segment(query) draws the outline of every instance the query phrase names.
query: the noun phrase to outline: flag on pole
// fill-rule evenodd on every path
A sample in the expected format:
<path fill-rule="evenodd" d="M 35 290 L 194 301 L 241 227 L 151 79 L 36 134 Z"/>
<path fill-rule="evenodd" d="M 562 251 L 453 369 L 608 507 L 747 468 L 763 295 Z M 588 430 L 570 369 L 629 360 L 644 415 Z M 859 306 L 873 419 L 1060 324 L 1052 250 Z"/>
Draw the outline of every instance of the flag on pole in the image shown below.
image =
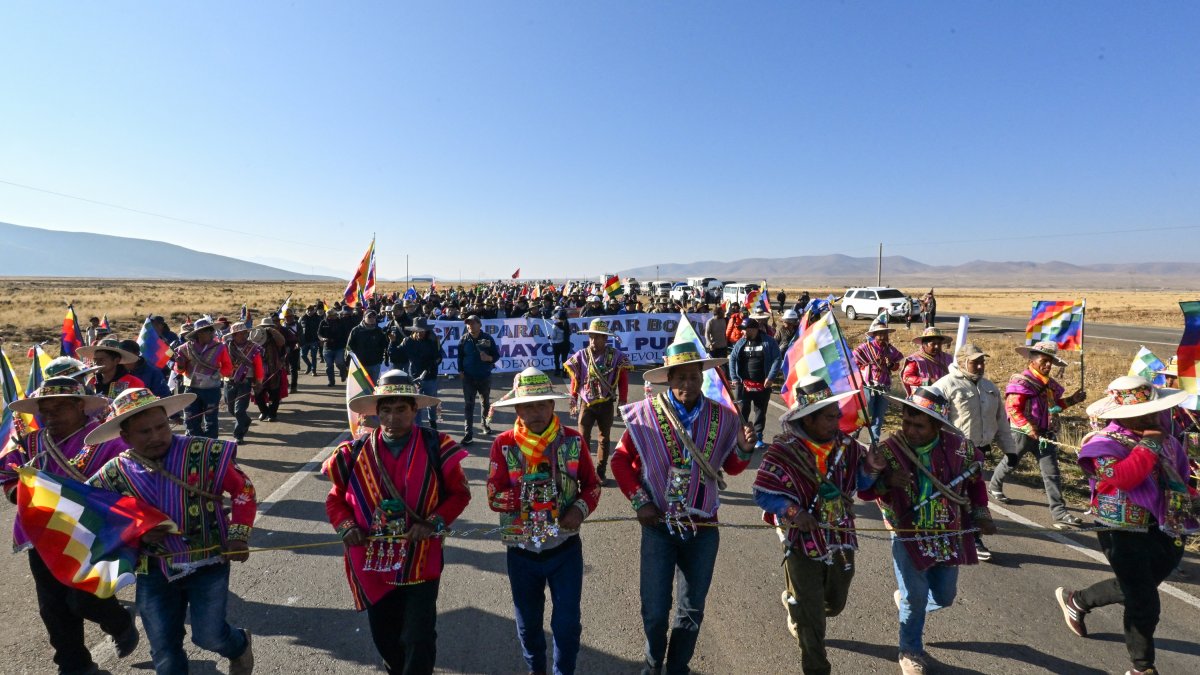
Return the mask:
<path fill-rule="evenodd" d="M 104 314 L 102 319 L 98 327 L 104 329 L 111 330 L 111 326 L 107 314 Z"/>
<path fill-rule="evenodd" d="M 20 467 L 17 491 L 17 516 L 23 529 L 45 564 L 61 583 L 103 598 L 112 597 L 118 590 L 135 582 L 134 572 L 138 557 L 141 537 L 159 525 L 166 524 L 175 527 L 165 514 L 137 499 L 94 487 L 66 478 L 62 478 L 27 467 Z"/>
<path fill-rule="evenodd" d="M 60 356 L 75 357 L 78 349 L 84 345 L 83 338 L 80 328 L 79 322 L 72 305 L 69 305 L 62 324 L 60 343 Z"/>
<path fill-rule="evenodd" d="M 703 382 L 702 391 L 703 395 L 717 403 L 737 412 L 737 407 L 727 386 L 722 378 L 722 372 L 720 368 L 711 368 L 703 371 Z M 685 313 L 681 314 L 673 343 L 690 342 L 696 346 L 701 359 L 710 358 L 702 342 Z"/>
<path fill-rule="evenodd" d="M 1128 371 L 1128 375 L 1142 377 L 1161 387 L 1165 384 L 1165 376 L 1155 372 L 1164 368 L 1166 364 L 1162 361 L 1150 350 L 1141 345 L 1139 351 L 1135 356 Z"/>
<path fill-rule="evenodd" d="M 747 311 L 748 313 L 752 311 L 752 308 L 756 305 L 761 294 L 761 290 L 755 289 L 748 292 L 744 301 L 743 306 Z"/>
<path fill-rule="evenodd" d="M 0 347 L 0 449 L 6 448 L 10 439 L 18 434 L 18 426 L 24 427 L 25 421 L 16 417 L 9 406 L 21 398 L 21 392 L 11 363 Z"/>
<path fill-rule="evenodd" d="M 620 293 L 621 287 L 620 281 L 618 276 L 614 275 L 607 279 L 604 285 L 604 292 L 610 297 L 615 297 Z"/>
<path fill-rule="evenodd" d="M 1177 350 L 1177 362 L 1178 376 L 1180 388 L 1195 396 L 1200 393 L 1198 387 L 1197 362 L 1200 358 L 1200 301 L 1179 302 L 1185 318 L 1184 329 L 1180 344 Z"/>
<path fill-rule="evenodd" d="M 287 312 L 289 308 L 291 299 L 293 294 L 289 292 L 289 294 L 285 300 L 281 305 L 279 312 L 279 316 L 282 318 Z"/>
<path fill-rule="evenodd" d="M 242 304 L 240 311 L 239 320 L 243 323 L 249 324 L 249 313 L 246 304 Z"/>
<path fill-rule="evenodd" d="M 402 298 L 403 301 L 412 301 L 414 302 L 418 300 L 418 295 L 414 287 L 410 286 L 408 290 L 404 294 Z"/>
<path fill-rule="evenodd" d="M 376 288 L 376 258 L 374 248 L 374 241 L 373 239 L 371 250 L 371 257 L 368 272 L 365 280 L 362 294 L 364 299 L 370 299 L 375 296 Z"/>
<path fill-rule="evenodd" d="M 374 384 L 369 373 L 361 364 L 353 352 L 347 351 L 348 370 L 346 381 L 346 399 L 349 427 L 352 437 L 356 439 L 368 432 L 370 428 L 379 427 L 378 417 L 362 415 L 349 409 L 350 401 L 360 396 L 373 394 Z"/>
<path fill-rule="evenodd" d="M 25 392 L 26 397 L 32 396 L 33 392 L 40 388 L 44 382 L 44 368 L 49 365 L 52 360 L 50 356 L 43 350 L 39 344 L 35 344 L 27 353 L 27 358 L 31 358 L 31 364 Z"/>
<path fill-rule="evenodd" d="M 1026 342 L 1028 346 L 1040 341 L 1054 341 L 1062 350 L 1071 351 L 1080 350 L 1082 346 L 1084 311 L 1084 307 L 1081 301 L 1034 301 L 1031 316 L 1026 329 Z"/>
<path fill-rule="evenodd" d="M 799 334 L 784 356 L 786 375 L 781 396 L 790 408 L 795 402 L 794 387 L 803 376 L 813 375 L 825 379 L 834 394 L 862 388 L 857 369 L 850 367 L 848 360 L 850 351 L 833 317 L 833 310 L 826 305 L 826 311 L 818 318 L 810 323 L 810 316 L 807 312 Z M 843 432 L 851 433 L 866 424 L 866 420 L 861 404 L 861 397 L 853 396 L 843 400 L 838 404 L 842 414 L 840 427 Z"/>
<path fill-rule="evenodd" d="M 520 273 L 520 269 L 519 267 L 512 274 L 510 278 L 515 279 L 519 278 Z"/>
<path fill-rule="evenodd" d="M 137 340 L 142 358 L 154 367 L 161 369 L 165 367 L 173 356 L 173 349 L 161 338 L 148 317 L 144 321 Z"/>
<path fill-rule="evenodd" d="M 346 305 L 353 306 L 359 305 L 364 297 L 371 266 L 374 259 L 375 240 L 373 237 L 370 245 L 360 262 L 354 274 L 349 281 L 343 295 L 343 301 Z M 371 287 L 372 294 L 375 288 Z"/>

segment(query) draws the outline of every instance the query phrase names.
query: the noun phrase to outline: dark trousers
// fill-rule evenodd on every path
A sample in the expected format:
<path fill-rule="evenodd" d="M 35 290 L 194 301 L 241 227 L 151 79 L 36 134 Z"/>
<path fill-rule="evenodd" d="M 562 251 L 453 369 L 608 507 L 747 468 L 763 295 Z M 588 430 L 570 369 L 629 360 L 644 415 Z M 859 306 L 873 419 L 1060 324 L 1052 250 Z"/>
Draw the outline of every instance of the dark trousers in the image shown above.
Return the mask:
<path fill-rule="evenodd" d="M 1012 455 L 1005 454 L 993 472 L 988 488 L 992 491 L 1002 492 L 1004 479 L 1018 466 L 1021 459 L 1026 453 L 1031 454 L 1037 459 L 1043 480 L 1049 508 L 1053 517 L 1057 520 L 1069 514 L 1062 495 L 1061 480 L 1057 455 L 1057 446 L 1049 444 L 1040 448 L 1038 441 L 1025 434 L 1011 431 L 1018 454 Z M 1011 433 L 1001 428 L 997 433 Z"/>
<path fill-rule="evenodd" d="M 785 559 L 786 582 L 789 598 L 788 611 L 791 621 L 796 624 L 801 655 L 801 665 L 804 675 L 826 675 L 832 671 L 826 655 L 825 640 L 827 618 L 837 616 L 844 609 L 854 572 L 852 550 L 834 554 L 832 565 L 806 557 L 802 551 L 791 551 Z"/>
<path fill-rule="evenodd" d="M 280 402 L 281 385 L 278 378 L 284 376 L 280 373 L 277 377 L 271 378 L 255 397 L 255 402 L 261 414 L 265 419 L 274 420 L 278 413 Z"/>
<path fill-rule="evenodd" d="M 97 623 L 105 633 L 115 638 L 122 635 L 133 626 L 132 616 L 121 607 L 116 598 L 101 599 L 90 593 L 69 587 L 58 581 L 35 550 L 30 550 L 29 555 L 29 565 L 35 584 L 40 616 L 48 632 L 49 640 L 54 651 L 53 661 L 63 673 L 84 672 L 93 664 L 92 657 L 85 643 L 84 619 Z"/>
<path fill-rule="evenodd" d="M 218 439 L 218 420 L 222 387 L 201 388 L 188 386 L 185 391 L 196 394 L 197 399 L 184 410 L 188 435 Z"/>
<path fill-rule="evenodd" d="M 551 627 L 553 637 L 554 671 L 555 675 L 569 675 L 575 672 L 581 633 L 581 600 L 583 577 L 582 545 L 576 535 L 554 549 L 541 554 L 512 547 L 507 549 L 507 569 L 514 605 L 518 637 L 527 669 L 531 672 L 546 672 L 546 641 L 543 625 L 545 606 L 545 588 L 549 587 L 552 604 Z"/>
<path fill-rule="evenodd" d="M 563 367 L 570 354 L 571 346 L 571 342 L 553 344 L 553 353 L 555 373 L 560 376 L 563 374 Z"/>
<path fill-rule="evenodd" d="M 1154 528 L 1147 532 L 1100 531 L 1098 535 L 1099 544 L 1115 574 L 1115 578 L 1099 582 L 1076 592 L 1074 597 L 1080 608 L 1086 611 L 1112 604 L 1124 605 L 1123 630 L 1128 653 L 1135 668 L 1142 670 L 1154 665 L 1155 653 L 1153 638 L 1160 614 L 1160 601 L 1158 587 L 1177 566 L 1183 555 L 1183 547 L 1176 545 L 1176 540 Z"/>
<path fill-rule="evenodd" d="M 318 342 L 310 342 L 302 345 L 300 349 L 300 354 L 304 362 L 306 374 L 310 373 L 315 375 L 317 372 L 317 367 L 320 351 L 320 346 Z"/>
<path fill-rule="evenodd" d="M 289 381 L 294 390 L 297 385 L 301 356 L 300 348 L 297 346 L 293 346 L 286 356 L 286 361 L 290 370 L 291 378 Z"/>
<path fill-rule="evenodd" d="M 724 359 L 728 357 L 729 353 L 729 347 L 718 347 L 711 350 L 710 357 L 715 358 L 720 358 Z M 720 366 L 727 378 L 729 374 L 729 367 L 727 361 Z"/>
<path fill-rule="evenodd" d="M 769 386 L 761 391 L 746 391 L 743 386 L 738 386 L 739 411 L 742 417 L 751 422 L 759 441 L 763 440 L 769 403 L 772 392 Z M 751 411 L 752 405 L 755 411 L 754 419 L 751 421 Z"/>
<path fill-rule="evenodd" d="M 437 610 L 436 606 L 439 590 L 440 578 L 422 583 L 397 587 L 386 595 L 377 603 L 368 607 L 367 612 L 372 638 L 389 674 L 422 675 L 433 673 L 436 657 L 436 628 Z"/>
<path fill-rule="evenodd" d="M 670 533 L 664 524 L 641 528 L 640 579 L 641 613 L 646 637 L 644 674 L 663 672 L 673 675 L 690 673 L 689 663 L 695 651 L 719 547 L 719 529 L 715 527 L 699 527 L 697 533 L 683 538 Z M 669 619 L 674 604 L 674 620 Z"/>
<path fill-rule="evenodd" d="M 252 383 L 248 380 L 239 383 L 227 382 L 224 388 L 224 400 L 228 413 L 236 419 L 233 434 L 236 440 L 242 440 L 250 427 L 251 421 L 248 410 L 252 393 Z"/>
<path fill-rule="evenodd" d="M 481 379 L 474 379 L 463 374 L 464 417 L 464 427 L 466 435 L 471 435 L 473 431 L 475 408 L 475 403 L 477 396 L 481 398 L 482 406 L 482 416 L 485 421 L 490 404 L 490 383 L 491 379 L 490 375 Z"/>
<path fill-rule="evenodd" d="M 593 427 L 598 427 L 598 443 L 594 446 L 596 450 L 595 467 L 603 480 L 605 476 L 611 443 L 610 437 L 614 418 L 614 404 L 612 400 L 583 408 L 580 412 L 578 424 L 579 430 L 585 440 L 590 446 Z"/>

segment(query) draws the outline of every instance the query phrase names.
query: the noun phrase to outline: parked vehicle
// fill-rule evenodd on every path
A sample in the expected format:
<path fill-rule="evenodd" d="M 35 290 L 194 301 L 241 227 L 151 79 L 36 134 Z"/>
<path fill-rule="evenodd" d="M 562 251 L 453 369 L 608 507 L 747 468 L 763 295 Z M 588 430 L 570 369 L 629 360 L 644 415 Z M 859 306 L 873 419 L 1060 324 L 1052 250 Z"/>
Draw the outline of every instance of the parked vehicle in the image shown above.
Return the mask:
<path fill-rule="evenodd" d="M 761 288 L 760 283 L 728 283 L 723 287 L 721 299 L 722 302 L 733 304 L 743 304 L 750 292 Z"/>
<path fill-rule="evenodd" d="M 721 281 L 712 277 L 689 277 L 686 284 L 694 290 L 692 296 L 698 298 L 703 302 L 716 303 L 720 298 L 723 285 Z"/>
<path fill-rule="evenodd" d="M 649 296 L 653 298 L 664 297 L 669 297 L 670 291 L 673 285 L 673 282 L 667 281 L 650 281 L 646 283 Z"/>
<path fill-rule="evenodd" d="M 860 317 L 871 320 L 886 311 L 891 317 L 904 318 L 912 309 L 914 303 L 911 298 L 898 289 L 887 287 L 863 287 L 848 289 L 840 301 L 842 310 L 848 320 L 854 320 Z"/>
<path fill-rule="evenodd" d="M 639 282 L 636 278 L 631 277 L 624 280 L 624 292 L 629 295 L 639 295 L 641 292 L 641 286 Z"/>
<path fill-rule="evenodd" d="M 669 299 L 673 301 L 687 302 L 695 295 L 695 291 L 691 286 L 684 282 L 675 282 L 672 286 L 668 294 Z"/>

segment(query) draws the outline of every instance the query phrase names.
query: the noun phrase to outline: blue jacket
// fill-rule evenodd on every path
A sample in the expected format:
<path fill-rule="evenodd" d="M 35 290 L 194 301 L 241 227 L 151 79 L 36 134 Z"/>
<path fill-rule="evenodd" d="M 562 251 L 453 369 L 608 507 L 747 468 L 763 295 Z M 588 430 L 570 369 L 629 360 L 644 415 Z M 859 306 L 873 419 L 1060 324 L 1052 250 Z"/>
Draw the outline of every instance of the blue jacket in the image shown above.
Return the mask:
<path fill-rule="evenodd" d="M 459 372 L 464 376 L 476 380 L 489 377 L 497 362 L 500 357 L 498 346 L 494 338 L 487 333 L 481 331 L 478 338 L 472 337 L 469 332 L 464 334 L 459 343 L 458 348 L 457 359 Z M 480 359 L 480 353 L 486 353 L 494 359 L 490 362 L 485 362 Z"/>
<path fill-rule="evenodd" d="M 142 380 L 146 387 L 157 397 L 162 398 L 172 395 L 165 378 L 160 370 L 151 366 L 143 360 L 141 363 L 141 367 L 135 370 L 130 370 L 130 374 Z"/>
<path fill-rule="evenodd" d="M 759 330 L 759 338 L 763 345 L 763 353 L 767 375 L 765 379 L 767 383 L 772 382 L 779 373 L 782 365 L 782 354 L 777 342 L 764 331 Z M 739 358 L 748 340 L 744 335 L 732 348 L 729 359 L 730 369 L 730 379 L 735 382 L 740 381 L 743 375 L 740 371 Z"/>

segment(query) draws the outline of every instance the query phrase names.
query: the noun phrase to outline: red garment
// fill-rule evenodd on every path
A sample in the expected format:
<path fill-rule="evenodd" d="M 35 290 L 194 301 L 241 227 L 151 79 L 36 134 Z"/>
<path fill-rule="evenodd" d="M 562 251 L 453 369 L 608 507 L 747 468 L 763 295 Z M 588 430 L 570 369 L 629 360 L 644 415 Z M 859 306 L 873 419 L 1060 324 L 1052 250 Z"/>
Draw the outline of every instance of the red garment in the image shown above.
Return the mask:
<path fill-rule="evenodd" d="M 517 446 L 517 441 L 513 430 L 508 430 L 498 436 L 491 446 L 489 474 L 487 480 L 487 491 L 490 507 L 493 511 L 504 512 L 514 512 L 520 509 L 520 489 L 515 489 L 503 449 L 507 446 Z M 560 433 L 577 438 L 580 444 L 580 454 L 577 474 L 579 497 L 587 507 L 586 513 L 590 514 L 597 508 L 601 493 L 600 483 L 587 445 L 587 441 L 577 430 L 563 426 Z"/>
<path fill-rule="evenodd" d="M 729 314 L 727 318 L 726 337 L 729 345 L 734 345 L 744 336 L 744 332 L 740 325 L 743 317 L 741 313 L 736 311 Z"/>
<path fill-rule="evenodd" d="M 1137 487 L 1152 473 L 1158 461 L 1158 455 L 1139 445 L 1134 448 L 1127 457 L 1119 460 L 1108 458 L 1096 461 L 1096 476 L 1095 491 L 1100 494 L 1113 494 L 1120 490 L 1127 491 Z"/>

